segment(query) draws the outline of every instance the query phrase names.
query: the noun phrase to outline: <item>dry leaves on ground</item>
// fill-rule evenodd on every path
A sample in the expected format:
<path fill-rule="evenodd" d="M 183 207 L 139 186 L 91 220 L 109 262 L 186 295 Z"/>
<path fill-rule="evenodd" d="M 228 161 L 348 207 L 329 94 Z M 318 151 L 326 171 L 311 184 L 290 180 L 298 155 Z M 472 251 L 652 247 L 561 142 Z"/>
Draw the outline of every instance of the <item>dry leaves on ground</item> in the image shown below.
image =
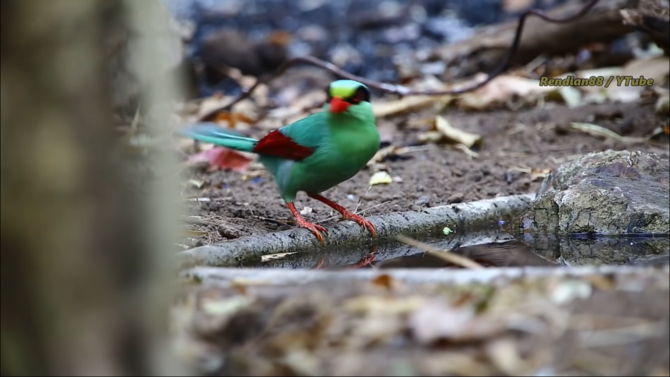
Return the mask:
<path fill-rule="evenodd" d="M 651 305 L 661 297 L 667 302 L 667 269 L 612 276 L 593 274 L 577 277 L 558 276 L 501 280 L 494 284 L 447 285 L 443 284 L 413 284 L 383 274 L 369 281 L 354 279 L 288 285 L 263 278 L 262 272 L 254 279 L 221 281 L 196 288 L 175 307 L 173 322 L 180 354 L 206 372 L 238 373 L 257 375 L 329 375 L 396 375 L 401 369 L 412 375 L 457 375 L 610 374 L 615 372 L 638 373 L 642 370 L 667 370 L 667 327 L 667 305 Z M 633 365 L 629 361 L 639 347 L 649 347 L 646 365 Z"/>

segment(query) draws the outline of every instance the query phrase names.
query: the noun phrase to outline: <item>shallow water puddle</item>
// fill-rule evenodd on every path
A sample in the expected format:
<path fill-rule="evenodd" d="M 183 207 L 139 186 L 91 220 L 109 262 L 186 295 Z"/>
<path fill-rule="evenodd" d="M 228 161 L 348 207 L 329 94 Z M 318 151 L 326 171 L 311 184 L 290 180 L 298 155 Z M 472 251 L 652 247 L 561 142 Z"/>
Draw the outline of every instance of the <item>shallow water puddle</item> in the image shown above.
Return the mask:
<path fill-rule="evenodd" d="M 492 230 L 456 236 L 438 236 L 434 234 L 416 239 L 435 249 L 448 251 L 471 260 L 485 267 L 512 267 L 535 266 L 539 267 L 593 265 L 660 265 L 669 264 L 670 238 L 666 235 L 647 236 L 595 237 L 591 238 L 579 235 L 563 237 L 525 233 L 516 236 L 499 230 Z M 264 256 L 262 264 L 254 266 L 246 265 L 242 267 L 328 269 L 359 268 L 463 268 L 434 253 L 428 253 L 420 248 L 396 241 L 370 243 L 362 246 L 348 246 L 330 247 L 309 252 L 276 254 Z"/>

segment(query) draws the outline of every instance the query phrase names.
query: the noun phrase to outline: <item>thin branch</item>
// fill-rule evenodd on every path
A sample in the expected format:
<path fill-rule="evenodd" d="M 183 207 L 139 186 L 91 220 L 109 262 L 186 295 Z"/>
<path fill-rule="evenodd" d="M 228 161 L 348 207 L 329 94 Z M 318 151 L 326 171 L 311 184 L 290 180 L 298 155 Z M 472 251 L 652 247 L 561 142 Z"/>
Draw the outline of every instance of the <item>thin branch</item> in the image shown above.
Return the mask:
<path fill-rule="evenodd" d="M 403 235 L 397 235 L 396 239 L 411 246 L 417 247 L 427 253 L 454 264 L 471 269 L 485 269 L 482 265 L 468 258 L 461 256 L 450 251 L 437 249 L 427 244 Z"/>
<path fill-rule="evenodd" d="M 226 105 L 212 110 L 200 117 L 200 121 L 210 121 L 219 111 L 228 111 L 237 103 L 244 99 L 248 98 L 259 85 L 268 83 L 282 74 L 289 68 L 299 63 L 304 63 L 324 69 L 343 79 L 348 79 L 360 82 L 371 88 L 385 92 L 402 96 L 413 95 L 457 95 L 475 90 L 485 85 L 506 70 L 509 66 L 512 58 L 518 50 L 525 22 L 528 16 L 533 15 L 552 23 L 565 23 L 573 21 L 585 15 L 597 4 L 600 0 L 590 0 L 582 9 L 571 15 L 560 18 L 554 18 L 549 16 L 541 10 L 535 9 L 528 10 L 521 15 L 516 30 L 514 39 L 507 55 L 500 66 L 491 72 L 486 79 L 478 83 L 462 88 L 439 91 L 433 91 L 415 90 L 402 85 L 389 84 L 367 79 L 354 75 L 342 70 L 333 64 L 310 56 L 296 57 L 286 62 L 274 72 L 262 80 L 258 79 L 255 84 L 243 92 L 236 98 Z"/>

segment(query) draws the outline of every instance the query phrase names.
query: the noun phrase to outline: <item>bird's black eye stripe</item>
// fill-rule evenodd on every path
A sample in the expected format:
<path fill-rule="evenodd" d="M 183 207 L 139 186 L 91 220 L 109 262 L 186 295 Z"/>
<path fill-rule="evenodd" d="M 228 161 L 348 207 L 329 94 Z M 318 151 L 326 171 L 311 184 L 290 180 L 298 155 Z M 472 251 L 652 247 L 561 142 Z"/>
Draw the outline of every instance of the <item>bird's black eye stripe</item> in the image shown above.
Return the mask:
<path fill-rule="evenodd" d="M 353 104 L 357 104 L 363 102 L 370 102 L 371 97 L 368 89 L 361 86 L 357 90 L 353 95 L 344 101 Z M 330 87 L 326 90 L 327 96 L 326 103 L 330 103 L 333 98 L 330 91 Z"/>
<path fill-rule="evenodd" d="M 370 93 L 368 89 L 364 87 L 360 86 L 357 90 L 353 96 L 346 101 L 355 104 L 363 102 L 369 102 L 370 100 Z"/>

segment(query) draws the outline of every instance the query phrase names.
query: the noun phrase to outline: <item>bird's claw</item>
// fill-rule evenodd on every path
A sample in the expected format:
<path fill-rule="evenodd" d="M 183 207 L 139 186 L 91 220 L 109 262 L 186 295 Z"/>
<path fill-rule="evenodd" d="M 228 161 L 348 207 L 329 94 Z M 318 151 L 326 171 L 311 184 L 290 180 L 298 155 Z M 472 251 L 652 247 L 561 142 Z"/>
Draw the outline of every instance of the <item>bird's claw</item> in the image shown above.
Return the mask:
<path fill-rule="evenodd" d="M 371 264 L 374 260 L 376 256 L 376 252 L 372 252 L 363 257 L 360 261 L 348 267 L 350 269 L 357 269 L 363 267 L 367 265 L 371 265 Z"/>
<path fill-rule="evenodd" d="M 297 219 L 297 225 L 301 227 L 305 228 L 311 231 L 316 237 L 320 242 L 322 245 L 326 245 L 323 237 L 321 233 L 322 232 L 327 234 L 328 233 L 326 229 L 322 226 L 311 223 L 303 219 Z"/>
<path fill-rule="evenodd" d="M 372 238 L 376 238 L 376 230 L 373 224 L 368 220 L 360 216 L 350 212 L 346 213 L 344 213 L 341 220 L 351 220 L 355 222 L 361 226 L 365 228 L 371 233 L 372 237 Z"/>

